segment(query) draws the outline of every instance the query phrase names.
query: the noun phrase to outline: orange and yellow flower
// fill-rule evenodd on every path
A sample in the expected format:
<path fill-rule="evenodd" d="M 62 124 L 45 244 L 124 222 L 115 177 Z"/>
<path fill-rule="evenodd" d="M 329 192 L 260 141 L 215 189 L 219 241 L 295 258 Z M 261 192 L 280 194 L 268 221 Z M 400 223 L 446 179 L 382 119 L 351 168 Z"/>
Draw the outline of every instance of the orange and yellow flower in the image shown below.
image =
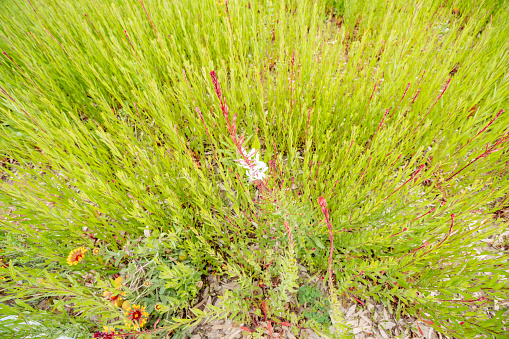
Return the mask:
<path fill-rule="evenodd" d="M 0 266 L 3 268 L 7 268 L 6 264 L 3 262 L 3 258 L 0 258 Z M 0 277 L 1 280 L 6 280 L 6 278 L 2 276 L 3 277 Z"/>
<path fill-rule="evenodd" d="M 70 266 L 75 265 L 76 265 L 83 260 L 84 257 L 86 252 L 87 252 L 87 248 L 83 247 L 79 247 L 79 248 L 72 250 L 69 254 L 67 258 L 67 262 Z"/>
<path fill-rule="evenodd" d="M 103 293 L 103 297 L 107 300 L 111 302 L 111 304 L 117 307 L 121 307 L 123 303 L 123 298 L 121 297 L 126 295 L 126 293 L 124 292 L 120 293 L 115 293 L 108 291 L 104 291 Z"/>
<path fill-rule="evenodd" d="M 100 250 L 99 248 L 94 248 L 92 251 L 93 254 L 95 255 L 99 254 Z"/>
<path fill-rule="evenodd" d="M 103 297 L 107 300 L 111 302 L 111 304 L 117 307 L 122 307 L 123 303 L 123 299 L 122 296 L 126 296 L 126 292 L 118 292 L 104 291 L 103 293 Z M 122 288 L 123 278 L 124 277 L 120 276 L 116 278 L 112 284 L 116 289 L 121 290 Z"/>
<path fill-rule="evenodd" d="M 149 315 L 145 310 L 145 306 L 135 305 L 130 306 L 125 313 L 126 319 L 124 320 L 125 324 L 129 329 L 133 328 L 134 330 L 138 330 L 142 328 L 146 324 L 148 315 Z"/>

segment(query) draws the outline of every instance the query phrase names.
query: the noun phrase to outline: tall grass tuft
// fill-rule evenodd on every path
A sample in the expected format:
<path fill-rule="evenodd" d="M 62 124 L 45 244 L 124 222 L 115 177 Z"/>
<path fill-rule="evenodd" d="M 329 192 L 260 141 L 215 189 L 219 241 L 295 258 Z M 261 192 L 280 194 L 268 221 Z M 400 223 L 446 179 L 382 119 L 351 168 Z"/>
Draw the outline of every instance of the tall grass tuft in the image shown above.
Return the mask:
<path fill-rule="evenodd" d="M 263 320 L 271 336 L 277 324 L 288 324 L 295 330 L 308 326 L 328 336 L 349 337 L 347 326 L 341 322 L 341 300 L 383 303 L 397 319 L 409 316 L 452 338 L 503 338 L 508 332 L 507 240 L 500 235 L 507 229 L 507 219 L 497 218 L 507 206 L 509 125 L 509 6 L 503 1 L 341 1 L 232 1 L 78 0 L 64 1 L 32 0 L 5 2 L 0 10 L 0 150 L 2 159 L 0 256 L 3 260 L 0 312 L 35 319 L 41 325 L 26 327 L 20 320 L 16 331 L 0 322 L 0 333 L 21 337 L 28 334 L 62 332 L 79 337 L 111 331 L 152 336 L 183 335 L 188 327 L 201 321 L 227 317 L 245 324 L 249 333 Z M 322 278 L 330 293 L 334 329 L 312 321 L 297 311 L 296 289 L 302 284 L 301 269 Z M 196 307 L 205 276 L 213 274 L 238 283 L 214 304 Z"/>

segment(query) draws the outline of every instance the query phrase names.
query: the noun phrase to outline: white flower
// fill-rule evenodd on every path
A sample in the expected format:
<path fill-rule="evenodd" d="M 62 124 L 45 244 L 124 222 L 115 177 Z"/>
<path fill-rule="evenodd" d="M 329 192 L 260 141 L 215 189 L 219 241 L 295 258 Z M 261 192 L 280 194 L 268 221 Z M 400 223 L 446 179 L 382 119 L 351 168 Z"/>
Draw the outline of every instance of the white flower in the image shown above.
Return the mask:
<path fill-rule="evenodd" d="M 244 148 L 241 148 L 244 156 L 240 159 L 234 161 L 239 162 L 239 165 L 244 168 L 247 169 L 246 174 L 249 178 L 249 182 L 251 183 L 257 180 L 263 180 L 267 176 L 265 173 L 268 169 L 267 165 L 262 161 L 260 161 L 259 156 L 259 152 L 253 148 L 248 154 Z M 245 161 L 247 157 L 248 162 Z"/>

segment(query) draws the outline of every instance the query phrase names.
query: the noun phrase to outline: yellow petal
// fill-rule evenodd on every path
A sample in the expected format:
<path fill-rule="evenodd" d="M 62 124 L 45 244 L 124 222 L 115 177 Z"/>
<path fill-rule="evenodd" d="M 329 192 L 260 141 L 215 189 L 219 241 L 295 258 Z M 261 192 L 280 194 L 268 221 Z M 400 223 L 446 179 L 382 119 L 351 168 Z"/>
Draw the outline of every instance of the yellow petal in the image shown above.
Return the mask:
<path fill-rule="evenodd" d="M 117 307 L 121 307 L 123 304 L 123 300 L 120 296 L 117 300 L 116 299 L 114 305 Z"/>
<path fill-rule="evenodd" d="M 115 281 L 116 288 L 119 289 L 121 288 L 123 281 L 123 277 L 120 276 L 116 278 Z"/>
<path fill-rule="evenodd" d="M 130 307 L 130 301 L 127 300 L 123 302 L 122 305 L 122 309 L 126 310 L 124 311 L 128 311 L 128 310 Z"/>

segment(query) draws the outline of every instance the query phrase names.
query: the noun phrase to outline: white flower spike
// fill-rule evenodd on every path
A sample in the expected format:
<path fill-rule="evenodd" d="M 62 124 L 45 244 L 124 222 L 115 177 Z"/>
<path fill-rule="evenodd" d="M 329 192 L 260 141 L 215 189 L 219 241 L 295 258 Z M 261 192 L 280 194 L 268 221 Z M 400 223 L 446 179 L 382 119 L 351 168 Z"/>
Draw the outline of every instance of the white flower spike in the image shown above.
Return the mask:
<path fill-rule="evenodd" d="M 248 154 L 243 147 L 242 150 L 244 157 L 235 161 L 239 162 L 239 165 L 244 168 L 247 169 L 246 174 L 249 178 L 249 182 L 251 183 L 257 180 L 262 180 L 268 175 L 264 173 L 268 170 L 267 165 L 259 159 L 259 151 L 253 148 Z M 247 158 L 248 162 L 244 159 Z"/>

